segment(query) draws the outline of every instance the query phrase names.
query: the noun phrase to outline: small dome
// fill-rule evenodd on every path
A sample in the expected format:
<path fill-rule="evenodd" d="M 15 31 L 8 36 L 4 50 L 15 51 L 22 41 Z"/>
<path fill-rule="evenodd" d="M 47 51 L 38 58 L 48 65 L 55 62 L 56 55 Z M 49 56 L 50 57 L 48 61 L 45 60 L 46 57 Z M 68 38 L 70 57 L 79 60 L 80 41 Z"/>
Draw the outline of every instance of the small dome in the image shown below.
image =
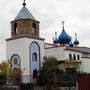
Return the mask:
<path fill-rule="evenodd" d="M 53 37 L 53 43 L 55 44 L 59 43 L 57 37 L 57 32 L 55 30 L 55 40 Z"/>
<path fill-rule="evenodd" d="M 55 39 L 53 42 L 54 44 L 59 43 L 58 40 L 59 39 Z"/>
<path fill-rule="evenodd" d="M 64 29 L 63 30 L 58 38 L 59 43 L 62 44 L 69 44 L 71 40 L 71 37 L 66 33 Z"/>
<path fill-rule="evenodd" d="M 75 45 L 79 45 L 79 41 L 77 39 L 77 33 L 75 33 L 75 39 L 74 43 Z"/>
<path fill-rule="evenodd" d="M 75 45 L 79 45 L 79 41 L 77 40 L 75 40 L 74 43 Z"/>
<path fill-rule="evenodd" d="M 74 44 L 72 42 L 68 45 L 71 47 L 74 47 Z"/>

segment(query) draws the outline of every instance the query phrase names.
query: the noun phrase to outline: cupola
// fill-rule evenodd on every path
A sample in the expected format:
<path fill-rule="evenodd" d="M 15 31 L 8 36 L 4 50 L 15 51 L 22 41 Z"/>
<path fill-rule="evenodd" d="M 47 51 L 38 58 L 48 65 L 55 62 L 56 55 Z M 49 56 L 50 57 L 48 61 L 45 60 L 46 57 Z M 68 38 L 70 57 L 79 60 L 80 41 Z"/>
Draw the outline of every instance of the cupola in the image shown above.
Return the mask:
<path fill-rule="evenodd" d="M 59 43 L 57 37 L 57 32 L 55 32 L 55 39 L 53 41 L 54 45 L 55 44 Z"/>
<path fill-rule="evenodd" d="M 75 46 L 79 45 L 79 41 L 77 39 L 77 33 L 75 33 L 75 39 L 74 44 Z"/>
<path fill-rule="evenodd" d="M 69 44 L 71 40 L 71 37 L 65 32 L 64 25 L 64 20 L 62 23 L 63 27 L 62 31 L 58 38 L 58 41 L 60 44 L 61 45 Z"/>
<path fill-rule="evenodd" d="M 70 47 L 74 47 L 74 43 L 73 45 L 72 40 L 69 45 Z"/>
<path fill-rule="evenodd" d="M 32 37 L 37 37 L 38 39 L 39 35 L 39 20 L 38 22 L 26 7 L 26 5 L 25 0 L 24 0 L 22 9 L 20 11 L 13 21 L 11 23 L 11 35 L 12 37 L 16 37 L 26 35 Z"/>

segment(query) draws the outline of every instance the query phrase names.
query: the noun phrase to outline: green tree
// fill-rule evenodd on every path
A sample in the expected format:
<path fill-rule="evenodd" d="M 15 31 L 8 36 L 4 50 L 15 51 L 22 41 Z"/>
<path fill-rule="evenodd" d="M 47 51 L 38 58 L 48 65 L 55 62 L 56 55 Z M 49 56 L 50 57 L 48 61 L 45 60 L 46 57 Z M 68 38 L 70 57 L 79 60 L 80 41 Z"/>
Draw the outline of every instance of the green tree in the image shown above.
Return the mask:
<path fill-rule="evenodd" d="M 40 74 L 38 80 L 38 84 L 42 86 L 46 86 L 50 87 L 56 84 L 59 79 L 59 72 L 60 72 L 59 68 L 58 64 L 59 66 L 57 59 L 55 57 L 51 56 L 47 57 L 45 55 L 44 59 L 43 66 L 40 72 Z"/>
<path fill-rule="evenodd" d="M 6 84 L 7 78 L 7 70 L 9 69 L 9 65 L 6 61 L 2 61 L 0 64 L 0 84 Z"/>
<path fill-rule="evenodd" d="M 0 85 L 6 84 L 10 82 L 13 78 L 16 79 L 18 79 L 16 78 L 20 79 L 21 74 L 21 70 L 20 69 L 12 70 L 10 66 L 9 59 L 6 63 L 6 61 L 2 61 L 0 64 Z M 19 81 L 20 81 L 21 80 L 19 80 Z M 19 82 L 18 81 L 18 83 L 19 83 Z"/>

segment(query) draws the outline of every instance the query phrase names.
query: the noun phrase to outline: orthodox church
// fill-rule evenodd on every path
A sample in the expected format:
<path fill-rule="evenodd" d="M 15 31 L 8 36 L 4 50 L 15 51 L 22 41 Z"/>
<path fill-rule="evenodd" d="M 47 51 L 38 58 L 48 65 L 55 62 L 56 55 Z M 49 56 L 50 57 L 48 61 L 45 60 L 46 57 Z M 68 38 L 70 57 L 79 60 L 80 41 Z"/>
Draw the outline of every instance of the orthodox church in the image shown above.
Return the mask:
<path fill-rule="evenodd" d="M 75 34 L 75 40 L 73 43 L 71 39 L 72 39 L 66 32 L 64 26 L 64 22 L 61 23 L 63 24 L 62 31 L 58 37 L 57 38 L 57 33 L 56 31 L 55 36 L 53 40 L 53 44 L 45 43 L 45 39 L 40 37 L 39 32 L 39 20 L 38 22 L 26 7 L 26 3 L 24 1 L 22 9 L 20 11 L 13 21 L 11 21 L 11 38 L 6 39 L 6 54 L 7 60 L 10 60 L 10 65 L 12 69 L 13 70 L 20 69 L 22 72 L 21 78 L 22 82 L 27 83 L 29 83 L 34 82 L 39 74 L 39 72 L 42 66 L 43 58 L 45 56 L 53 56 L 57 58 L 59 65 L 60 69 L 64 71 L 69 68 L 76 71 L 81 72 L 90 73 L 90 69 L 89 71 L 90 65 L 90 48 L 77 46 L 79 45 L 79 42 L 77 38 L 77 34 Z"/>

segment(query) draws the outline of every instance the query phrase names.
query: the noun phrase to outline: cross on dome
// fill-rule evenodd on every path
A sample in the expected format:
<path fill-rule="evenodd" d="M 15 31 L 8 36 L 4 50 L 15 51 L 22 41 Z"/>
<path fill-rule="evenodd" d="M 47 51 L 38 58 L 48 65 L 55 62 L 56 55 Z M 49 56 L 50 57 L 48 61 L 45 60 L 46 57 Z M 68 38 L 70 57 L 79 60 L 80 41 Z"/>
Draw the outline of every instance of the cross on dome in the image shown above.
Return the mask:
<path fill-rule="evenodd" d="M 62 21 L 62 24 L 64 28 L 64 23 L 66 22 Z"/>
<path fill-rule="evenodd" d="M 66 22 L 62 21 L 62 26 L 64 31 L 64 23 Z"/>

